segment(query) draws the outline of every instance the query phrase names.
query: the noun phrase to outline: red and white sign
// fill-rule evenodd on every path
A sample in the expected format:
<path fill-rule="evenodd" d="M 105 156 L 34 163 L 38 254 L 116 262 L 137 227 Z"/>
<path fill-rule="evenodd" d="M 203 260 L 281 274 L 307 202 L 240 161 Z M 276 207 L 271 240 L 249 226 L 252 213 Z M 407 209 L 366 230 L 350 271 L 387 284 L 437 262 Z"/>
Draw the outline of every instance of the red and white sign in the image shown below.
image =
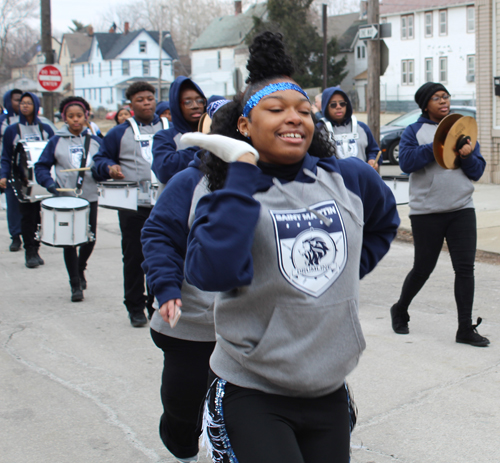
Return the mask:
<path fill-rule="evenodd" d="M 59 92 L 62 88 L 62 78 L 61 67 L 55 64 L 53 65 L 38 65 L 38 72 L 37 76 L 38 84 L 38 90 L 42 92 Z"/>

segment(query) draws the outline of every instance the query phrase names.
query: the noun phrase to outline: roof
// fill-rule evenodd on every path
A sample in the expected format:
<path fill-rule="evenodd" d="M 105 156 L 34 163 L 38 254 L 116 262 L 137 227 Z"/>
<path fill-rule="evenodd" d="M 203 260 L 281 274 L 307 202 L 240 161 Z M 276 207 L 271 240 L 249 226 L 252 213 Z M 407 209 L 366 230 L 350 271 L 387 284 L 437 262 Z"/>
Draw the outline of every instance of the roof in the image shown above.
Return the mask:
<path fill-rule="evenodd" d="M 349 27 L 354 21 L 358 20 L 360 16 L 360 12 L 353 12 L 355 13 L 350 13 L 331 16 L 327 17 L 327 36 L 329 41 L 333 36 L 338 38 L 344 34 Z M 322 23 L 321 18 L 317 18 L 316 25 L 318 33 L 322 38 L 323 35 Z"/>
<path fill-rule="evenodd" d="M 92 37 L 86 34 L 80 33 L 75 33 L 69 34 L 63 34 L 62 41 L 66 43 L 72 61 L 80 57 L 85 52 L 90 49 L 92 41 Z"/>
<path fill-rule="evenodd" d="M 133 31 L 126 34 L 110 33 L 95 33 L 93 37 L 97 40 L 99 48 L 100 49 L 104 60 L 108 60 L 116 58 L 121 53 L 142 33 L 145 32 L 158 44 L 159 32 L 157 31 L 146 31 L 142 29 L 138 31 Z M 173 59 L 178 59 L 177 52 L 170 33 L 165 31 L 163 34 L 163 50 Z M 90 47 L 86 52 L 75 61 L 76 63 L 87 62 L 90 55 Z"/>
<path fill-rule="evenodd" d="M 385 3 L 383 0 L 380 4 L 380 8 L 379 13 L 381 16 L 385 15 L 403 13 L 401 12 L 421 11 L 431 9 L 445 8 L 450 6 L 467 5 L 474 5 L 474 0 L 469 1 L 465 0 L 391 0 L 387 0 Z"/>
<path fill-rule="evenodd" d="M 362 72 L 353 78 L 355 79 L 353 80 L 367 80 L 367 70 L 366 70 Z"/>
<path fill-rule="evenodd" d="M 367 19 L 357 20 L 352 23 L 347 29 L 342 36 L 338 38 L 338 45 L 341 52 L 352 51 L 352 47 L 355 39 L 358 33 L 359 25 L 367 25 Z"/>
<path fill-rule="evenodd" d="M 190 49 L 192 51 L 197 50 L 219 48 L 236 46 L 243 42 L 248 34 L 252 29 L 254 25 L 253 16 L 261 18 L 267 11 L 267 3 L 259 3 L 249 7 L 243 14 L 225 16 L 214 19 L 193 44 Z"/>

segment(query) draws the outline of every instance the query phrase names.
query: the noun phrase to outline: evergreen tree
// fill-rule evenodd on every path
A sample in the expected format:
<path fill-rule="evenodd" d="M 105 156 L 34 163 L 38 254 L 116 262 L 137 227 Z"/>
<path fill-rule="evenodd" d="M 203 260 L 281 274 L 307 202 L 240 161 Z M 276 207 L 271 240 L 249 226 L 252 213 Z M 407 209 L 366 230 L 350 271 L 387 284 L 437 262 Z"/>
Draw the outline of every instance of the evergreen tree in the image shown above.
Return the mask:
<path fill-rule="evenodd" d="M 313 0 L 268 0 L 267 4 L 268 14 L 268 20 L 264 21 L 254 16 L 254 28 L 247 38 L 247 43 L 250 44 L 254 36 L 265 30 L 282 33 L 287 50 L 294 62 L 296 69 L 294 78 L 303 88 L 321 87 L 323 83 L 323 40 L 313 25 L 308 22 L 309 10 Z M 348 73 L 343 71 L 347 61 L 345 57 L 338 61 L 334 58 L 339 52 L 336 38 L 332 38 L 328 44 L 327 49 L 328 58 L 327 65 L 327 86 L 338 85 Z"/>

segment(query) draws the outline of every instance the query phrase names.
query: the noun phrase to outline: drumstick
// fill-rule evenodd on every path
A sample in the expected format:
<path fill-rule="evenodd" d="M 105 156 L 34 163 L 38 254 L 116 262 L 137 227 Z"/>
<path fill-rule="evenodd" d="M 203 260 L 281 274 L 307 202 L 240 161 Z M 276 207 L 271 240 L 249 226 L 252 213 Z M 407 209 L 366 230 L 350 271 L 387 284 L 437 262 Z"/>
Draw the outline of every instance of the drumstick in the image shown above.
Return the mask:
<path fill-rule="evenodd" d="M 78 168 L 66 169 L 59 171 L 62 172 L 70 172 L 85 171 L 89 171 L 92 169 L 89 167 L 85 167 L 81 168 Z"/>
<path fill-rule="evenodd" d="M 375 164 L 377 164 L 381 156 L 382 152 L 383 151 L 379 151 L 375 159 Z"/>
<path fill-rule="evenodd" d="M 76 192 L 76 188 L 56 188 L 56 191 L 61 192 Z"/>

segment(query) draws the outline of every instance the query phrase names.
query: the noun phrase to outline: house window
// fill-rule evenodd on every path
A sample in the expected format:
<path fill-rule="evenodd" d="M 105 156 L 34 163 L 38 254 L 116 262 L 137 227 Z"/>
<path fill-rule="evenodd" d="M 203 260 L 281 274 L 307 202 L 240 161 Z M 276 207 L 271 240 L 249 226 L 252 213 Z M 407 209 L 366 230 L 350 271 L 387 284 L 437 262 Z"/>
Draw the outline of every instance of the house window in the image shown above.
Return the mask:
<path fill-rule="evenodd" d="M 428 82 L 432 82 L 433 80 L 433 59 L 431 58 L 426 58 L 425 61 L 425 81 Z"/>
<path fill-rule="evenodd" d="M 366 55 L 366 51 L 364 46 L 358 46 L 357 49 L 357 58 L 360 59 L 364 59 Z"/>
<path fill-rule="evenodd" d="M 442 36 L 447 35 L 447 10 L 440 10 L 439 13 L 439 35 Z"/>
<path fill-rule="evenodd" d="M 143 41 L 140 41 L 139 44 L 139 53 L 147 53 L 147 42 Z"/>
<path fill-rule="evenodd" d="M 413 39 L 414 37 L 414 16 L 412 13 L 411 15 L 407 15 L 401 16 L 401 38 L 404 40 L 409 39 Z"/>
<path fill-rule="evenodd" d="M 433 35 L 433 15 L 432 11 L 430 12 L 426 12 L 425 15 L 425 37 L 432 37 Z"/>
<path fill-rule="evenodd" d="M 221 69 L 221 53 L 219 50 L 217 53 L 217 65 L 218 69 Z"/>
<path fill-rule="evenodd" d="M 122 60 L 122 75 L 130 75 L 130 64 L 129 60 Z"/>
<path fill-rule="evenodd" d="M 113 100 L 113 89 L 111 88 L 109 89 L 110 95 L 110 103 L 111 103 L 115 102 Z"/>
<path fill-rule="evenodd" d="M 102 88 L 99 88 L 99 103 L 102 103 Z"/>
<path fill-rule="evenodd" d="M 85 77 L 85 68 L 83 64 L 82 65 L 82 77 Z"/>
<path fill-rule="evenodd" d="M 402 73 L 402 77 L 401 79 L 402 85 L 413 85 L 414 83 L 414 60 L 402 60 L 402 68 L 401 66 Z"/>
<path fill-rule="evenodd" d="M 475 82 L 475 55 L 468 55 L 467 58 L 467 81 L 470 82 Z"/>
<path fill-rule="evenodd" d="M 89 76 L 91 73 L 91 66 L 89 62 L 88 65 L 88 69 L 87 69 Z"/>
<path fill-rule="evenodd" d="M 112 75 L 112 63 L 110 60 L 109 65 L 109 73 L 111 77 Z"/>
<path fill-rule="evenodd" d="M 98 72 L 100 78 L 101 76 L 101 63 L 99 63 L 98 68 Z"/>
<path fill-rule="evenodd" d="M 467 31 L 468 33 L 475 32 L 475 6 L 468 6 L 466 10 L 467 12 Z"/>
<path fill-rule="evenodd" d="M 143 60 L 142 63 L 143 76 L 149 76 L 150 74 L 150 61 L 148 60 Z"/>
<path fill-rule="evenodd" d="M 91 67 L 91 73 L 94 74 L 94 66 L 92 62 Z"/>
<path fill-rule="evenodd" d="M 439 58 L 439 81 L 443 83 L 447 83 L 447 57 L 443 57 Z"/>

